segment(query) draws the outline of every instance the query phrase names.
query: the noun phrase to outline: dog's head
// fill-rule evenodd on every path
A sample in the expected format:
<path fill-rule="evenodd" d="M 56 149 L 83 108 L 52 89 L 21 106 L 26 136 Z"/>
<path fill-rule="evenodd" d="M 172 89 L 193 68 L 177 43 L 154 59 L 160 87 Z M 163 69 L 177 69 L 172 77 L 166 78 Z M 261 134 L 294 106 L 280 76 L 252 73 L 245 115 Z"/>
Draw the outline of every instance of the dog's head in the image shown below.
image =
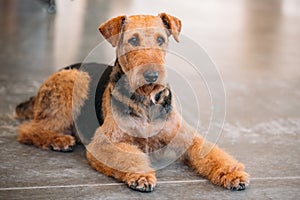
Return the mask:
<path fill-rule="evenodd" d="M 100 25 L 99 30 L 107 41 L 110 42 L 113 47 L 116 47 L 118 61 L 123 71 L 127 77 L 131 88 L 139 92 L 148 95 L 159 86 L 165 86 L 166 82 L 165 57 L 168 44 L 168 38 L 171 34 L 177 42 L 179 41 L 178 36 L 181 29 L 181 21 L 175 17 L 172 16 L 165 13 L 162 13 L 157 16 L 146 15 L 120 16 L 109 20 L 101 25 Z"/>

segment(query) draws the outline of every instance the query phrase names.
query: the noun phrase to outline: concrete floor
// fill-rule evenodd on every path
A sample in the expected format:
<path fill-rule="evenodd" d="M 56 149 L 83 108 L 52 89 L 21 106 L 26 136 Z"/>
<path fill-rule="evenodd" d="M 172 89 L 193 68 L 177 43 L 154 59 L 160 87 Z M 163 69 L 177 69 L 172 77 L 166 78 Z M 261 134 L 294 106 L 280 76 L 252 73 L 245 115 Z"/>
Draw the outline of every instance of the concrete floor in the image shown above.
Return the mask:
<path fill-rule="evenodd" d="M 44 4 L 37 0 L 1 0 L 0 5 L 0 45 L 1 49 L 0 64 L 0 199 L 151 199 L 300 199 L 300 149 L 299 145 L 300 133 L 300 25 L 300 3 L 296 0 L 234 0 L 226 1 L 219 0 L 201 1 L 195 0 L 185 3 L 179 0 L 165 0 L 145 1 L 135 0 L 109 1 L 57 0 L 58 10 L 57 15 L 49 15 Z M 126 186 L 91 169 L 84 158 L 84 146 L 77 146 L 73 153 L 66 154 L 49 151 L 42 151 L 34 147 L 22 145 L 16 142 L 16 128 L 19 123 L 11 117 L 16 104 L 34 94 L 43 80 L 49 75 L 58 69 L 69 64 L 82 61 L 88 54 L 102 39 L 97 30 L 99 24 L 109 18 L 120 14 L 145 13 L 155 14 L 164 11 L 183 19 L 183 33 L 204 47 L 219 69 L 224 81 L 227 97 L 227 112 L 225 126 L 218 144 L 246 165 L 247 170 L 251 176 L 250 188 L 245 191 L 233 192 L 212 185 L 181 164 L 175 163 L 157 172 L 158 186 L 153 193 L 145 194 L 129 190 Z"/>

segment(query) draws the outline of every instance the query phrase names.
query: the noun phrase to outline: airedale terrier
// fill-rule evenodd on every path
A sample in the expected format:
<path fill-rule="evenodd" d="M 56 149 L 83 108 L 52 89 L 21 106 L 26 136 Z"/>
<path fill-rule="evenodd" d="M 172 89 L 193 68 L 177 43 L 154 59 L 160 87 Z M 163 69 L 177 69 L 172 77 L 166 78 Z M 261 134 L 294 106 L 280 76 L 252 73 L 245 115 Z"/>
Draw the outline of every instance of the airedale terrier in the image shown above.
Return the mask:
<path fill-rule="evenodd" d="M 165 58 L 168 39 L 171 34 L 178 43 L 181 29 L 181 21 L 177 18 L 166 13 L 162 13 L 157 16 L 145 15 L 121 16 L 111 19 L 99 26 L 99 30 L 106 40 L 116 49 L 117 59 L 109 74 L 108 82 L 103 85 L 104 90 L 101 94 L 101 103 L 97 108 L 103 120 L 87 147 L 86 155 L 90 165 L 99 172 L 125 182 L 130 188 L 143 192 L 152 192 L 156 184 L 155 170 L 151 165 L 149 153 L 166 148 L 175 152 L 179 149 L 184 149 L 180 159 L 195 170 L 198 174 L 206 178 L 214 184 L 233 190 L 243 190 L 248 186 L 249 176 L 244 170 L 244 165 L 236 160 L 213 144 L 206 141 L 184 122 L 176 108 L 175 101 L 166 79 Z M 90 76 L 85 72 L 72 67 L 60 71 L 49 77 L 41 86 L 36 96 L 18 106 L 16 110 L 18 117 L 30 119 L 30 121 L 21 124 L 18 130 L 18 141 L 25 144 L 31 144 L 43 149 L 52 149 L 58 151 L 70 151 L 75 144 L 74 129 L 74 121 L 79 114 L 82 106 L 88 97 Z"/>

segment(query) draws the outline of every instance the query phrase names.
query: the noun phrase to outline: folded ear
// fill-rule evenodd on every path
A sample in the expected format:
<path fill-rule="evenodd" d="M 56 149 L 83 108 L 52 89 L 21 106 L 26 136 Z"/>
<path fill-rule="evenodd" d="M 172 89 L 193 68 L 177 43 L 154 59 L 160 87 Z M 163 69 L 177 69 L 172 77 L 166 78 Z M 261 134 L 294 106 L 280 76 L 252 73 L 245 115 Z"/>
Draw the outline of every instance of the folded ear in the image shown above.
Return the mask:
<path fill-rule="evenodd" d="M 118 43 L 120 39 L 120 33 L 125 22 L 126 18 L 126 16 L 118 16 L 107 21 L 99 26 L 99 30 L 105 39 L 109 42 L 110 42 L 113 47 L 115 47 Z"/>
<path fill-rule="evenodd" d="M 169 15 L 165 13 L 160 13 L 159 16 L 162 20 L 165 27 L 168 31 L 168 35 L 170 35 L 172 34 L 174 38 L 177 42 L 179 42 L 179 38 L 178 37 L 181 30 L 182 24 L 181 26 L 181 21 L 177 18 L 173 16 Z"/>

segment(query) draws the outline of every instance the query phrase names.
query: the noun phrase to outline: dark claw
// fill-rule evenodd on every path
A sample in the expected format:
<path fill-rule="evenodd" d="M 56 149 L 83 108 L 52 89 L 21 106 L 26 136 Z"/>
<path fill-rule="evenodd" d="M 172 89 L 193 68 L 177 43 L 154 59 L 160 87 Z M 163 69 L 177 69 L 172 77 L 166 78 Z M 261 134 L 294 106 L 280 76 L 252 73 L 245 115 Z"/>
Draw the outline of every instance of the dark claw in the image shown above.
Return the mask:
<path fill-rule="evenodd" d="M 51 150 L 59 152 L 68 153 L 73 151 L 73 146 L 70 146 L 66 149 L 58 149 L 60 150 L 54 149 L 54 148 L 51 144 L 51 148 L 50 146 Z"/>
<path fill-rule="evenodd" d="M 240 183 L 238 187 L 230 187 L 230 190 L 237 191 L 241 191 L 246 189 L 246 184 L 244 183 Z"/>
<path fill-rule="evenodd" d="M 153 191 L 154 190 L 154 186 L 152 185 L 150 185 L 150 191 Z"/>
<path fill-rule="evenodd" d="M 66 149 L 61 149 L 60 152 L 69 153 L 67 152 L 72 152 L 73 150 L 73 146 L 70 146 Z"/>
<path fill-rule="evenodd" d="M 139 185 L 137 184 L 139 183 L 135 182 L 134 183 L 132 186 L 135 188 Z"/>
<path fill-rule="evenodd" d="M 240 183 L 238 189 L 237 190 L 239 191 L 247 189 L 246 188 L 246 184 L 244 183 Z"/>
<path fill-rule="evenodd" d="M 148 191 L 152 191 L 150 189 L 150 185 L 148 184 L 146 185 L 145 186 L 145 190 Z"/>
<path fill-rule="evenodd" d="M 149 192 L 152 192 L 154 189 L 153 185 L 150 184 L 149 187 Z"/>
<path fill-rule="evenodd" d="M 152 185 L 144 184 L 144 187 L 138 188 L 138 186 L 137 188 L 138 184 L 137 182 L 133 183 L 135 184 L 129 185 L 130 188 L 136 191 L 148 193 L 146 192 L 151 192 L 155 189 L 154 188 Z"/>
<path fill-rule="evenodd" d="M 136 190 L 136 185 L 129 185 L 130 188 L 134 190 Z"/>

